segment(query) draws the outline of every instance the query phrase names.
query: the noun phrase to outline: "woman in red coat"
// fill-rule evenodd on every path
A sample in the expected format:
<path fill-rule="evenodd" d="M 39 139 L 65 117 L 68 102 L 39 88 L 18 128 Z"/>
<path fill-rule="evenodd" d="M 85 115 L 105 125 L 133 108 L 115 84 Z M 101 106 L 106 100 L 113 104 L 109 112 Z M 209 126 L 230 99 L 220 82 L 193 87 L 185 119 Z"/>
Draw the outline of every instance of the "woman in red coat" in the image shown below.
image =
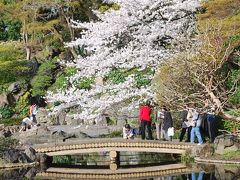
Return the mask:
<path fill-rule="evenodd" d="M 150 101 L 147 101 L 145 105 L 141 106 L 140 110 L 140 114 L 141 128 L 141 139 L 145 139 L 145 131 L 147 125 L 148 139 L 154 139 L 152 138 L 151 123 L 151 112 L 152 110 L 150 106 Z"/>

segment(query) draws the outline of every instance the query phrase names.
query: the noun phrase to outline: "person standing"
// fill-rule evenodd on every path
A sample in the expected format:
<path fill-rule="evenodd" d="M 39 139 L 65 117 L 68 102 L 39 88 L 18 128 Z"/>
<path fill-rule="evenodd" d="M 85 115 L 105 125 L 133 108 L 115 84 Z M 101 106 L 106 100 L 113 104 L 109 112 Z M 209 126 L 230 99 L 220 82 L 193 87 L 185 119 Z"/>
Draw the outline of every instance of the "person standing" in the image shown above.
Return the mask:
<path fill-rule="evenodd" d="M 148 139 L 152 140 L 154 138 L 152 138 L 151 121 L 151 114 L 152 110 L 150 105 L 150 101 L 147 101 L 144 105 L 140 107 L 140 114 L 141 130 L 141 139 L 145 140 L 145 130 L 147 126 L 148 138 Z"/>
<path fill-rule="evenodd" d="M 187 120 L 188 108 L 187 106 L 184 106 L 184 110 L 181 112 L 182 126 L 181 132 L 179 138 L 179 140 L 181 143 L 185 135 L 185 134 L 187 130 L 187 138 L 186 142 L 190 142 L 190 140 L 191 130 L 192 126 L 189 126 L 188 120 Z"/>
<path fill-rule="evenodd" d="M 32 120 L 32 122 L 36 124 L 37 122 L 36 117 L 37 111 L 38 113 L 38 108 L 36 104 L 32 104 L 30 107 L 29 113 L 30 117 Z"/>
<path fill-rule="evenodd" d="M 194 143 L 195 137 L 196 134 L 198 141 L 198 145 L 201 145 L 203 142 L 200 131 L 200 129 L 202 118 L 198 112 L 193 108 L 189 108 L 187 118 L 190 123 L 192 127 L 191 132 L 190 142 L 193 143 Z"/>
<path fill-rule="evenodd" d="M 208 132 L 210 140 L 210 143 L 213 143 L 216 137 L 217 132 L 216 125 L 216 120 L 215 111 L 214 113 L 215 109 L 213 108 L 211 108 L 209 112 L 208 110 L 207 116 Z"/>
<path fill-rule="evenodd" d="M 163 115 L 163 131 L 164 139 L 169 141 L 170 140 L 171 142 L 172 138 L 172 137 L 168 135 L 168 129 L 173 127 L 173 122 L 171 114 L 165 106 L 164 105 L 162 109 Z"/>
<path fill-rule="evenodd" d="M 163 113 L 158 105 L 159 104 L 155 104 L 154 113 L 153 115 L 155 116 L 153 117 L 156 128 L 156 135 L 158 140 L 164 139 L 163 138 L 163 128 L 162 130 L 163 122 L 163 117 L 164 117 Z"/>

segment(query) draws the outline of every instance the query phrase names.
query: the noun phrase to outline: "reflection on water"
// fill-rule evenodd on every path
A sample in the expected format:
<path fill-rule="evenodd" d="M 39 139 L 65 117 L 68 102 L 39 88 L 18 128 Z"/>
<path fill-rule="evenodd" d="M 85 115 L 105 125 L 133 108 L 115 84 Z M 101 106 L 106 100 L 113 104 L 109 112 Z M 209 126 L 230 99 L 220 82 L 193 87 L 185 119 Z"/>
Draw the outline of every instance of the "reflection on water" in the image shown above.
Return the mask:
<path fill-rule="evenodd" d="M 177 159 L 180 160 L 180 157 L 177 157 L 178 155 L 173 156 L 169 154 L 151 153 L 131 152 L 121 152 L 120 157 L 120 164 L 121 166 L 128 165 L 140 165 L 145 164 L 143 165 L 165 163 L 176 162 Z M 83 154 L 75 156 L 67 156 L 67 161 L 65 155 L 65 161 L 58 156 L 59 157 L 54 157 L 53 162 L 54 163 L 58 164 L 62 164 L 83 165 L 87 166 L 91 165 L 102 166 L 108 166 L 110 161 L 109 154 L 108 152 L 98 153 Z"/>
<path fill-rule="evenodd" d="M 236 180 L 240 179 L 240 166 L 209 165 L 203 164 L 191 164 L 186 167 L 185 165 L 179 163 L 179 157 L 173 157 L 169 154 L 145 153 L 128 152 L 122 153 L 121 151 L 120 160 L 120 165 L 117 170 L 113 171 L 109 167 L 110 158 L 108 153 L 96 153 L 73 156 L 54 157 L 53 164 L 31 168 L 27 168 L 10 170 L 0 170 L 0 179 L 14 180 L 15 179 L 126 179 L 167 180 L 222 180 L 220 179 L 229 180 Z"/>

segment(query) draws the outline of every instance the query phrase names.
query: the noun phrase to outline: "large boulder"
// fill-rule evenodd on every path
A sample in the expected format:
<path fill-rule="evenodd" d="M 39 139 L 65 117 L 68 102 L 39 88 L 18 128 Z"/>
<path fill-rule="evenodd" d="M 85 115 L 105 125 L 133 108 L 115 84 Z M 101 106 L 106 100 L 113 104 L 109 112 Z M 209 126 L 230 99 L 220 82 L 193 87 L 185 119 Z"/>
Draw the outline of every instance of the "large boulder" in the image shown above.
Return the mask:
<path fill-rule="evenodd" d="M 29 159 L 33 162 L 36 161 L 37 155 L 36 156 L 36 151 L 31 147 L 26 147 L 24 153 L 25 151 L 25 153 Z"/>
<path fill-rule="evenodd" d="M 236 151 L 240 149 L 240 141 L 239 137 L 232 135 L 220 135 L 222 136 L 218 136 L 215 140 L 214 143 L 215 153 L 218 154 L 223 154 L 228 151 Z"/>
<path fill-rule="evenodd" d="M 20 92 L 21 90 L 20 84 L 22 83 L 19 82 L 15 82 L 9 85 L 11 86 L 8 87 L 8 91 L 11 93 L 12 93 L 16 94 Z"/>
<path fill-rule="evenodd" d="M 38 111 L 37 116 L 36 114 L 37 123 L 42 124 L 52 124 L 52 120 L 49 115 L 48 117 L 48 111 L 44 108 L 39 108 Z"/>
<path fill-rule="evenodd" d="M 4 151 L 2 155 L 2 158 L 6 161 L 10 163 L 26 163 L 31 162 L 29 158 L 28 158 L 26 154 L 21 151 L 17 149 L 10 149 L 5 151 Z"/>

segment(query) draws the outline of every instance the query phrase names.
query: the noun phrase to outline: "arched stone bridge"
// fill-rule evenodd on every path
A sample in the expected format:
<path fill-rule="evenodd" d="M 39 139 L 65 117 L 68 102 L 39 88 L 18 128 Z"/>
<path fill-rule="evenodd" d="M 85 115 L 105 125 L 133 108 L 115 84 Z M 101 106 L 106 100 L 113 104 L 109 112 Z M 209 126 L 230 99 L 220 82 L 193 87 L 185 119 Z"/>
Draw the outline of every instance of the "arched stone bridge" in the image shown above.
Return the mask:
<path fill-rule="evenodd" d="M 71 155 L 84 153 L 101 152 L 116 152 L 125 151 L 146 152 L 166 153 L 179 154 L 185 154 L 186 150 L 194 148 L 196 145 L 188 143 L 171 142 L 167 141 L 147 140 L 142 140 L 136 139 L 132 140 L 128 140 L 117 138 L 101 138 L 103 139 L 98 139 L 80 140 L 64 142 L 49 143 L 38 145 L 33 146 L 37 153 L 43 153 L 49 156 L 64 155 Z"/>

